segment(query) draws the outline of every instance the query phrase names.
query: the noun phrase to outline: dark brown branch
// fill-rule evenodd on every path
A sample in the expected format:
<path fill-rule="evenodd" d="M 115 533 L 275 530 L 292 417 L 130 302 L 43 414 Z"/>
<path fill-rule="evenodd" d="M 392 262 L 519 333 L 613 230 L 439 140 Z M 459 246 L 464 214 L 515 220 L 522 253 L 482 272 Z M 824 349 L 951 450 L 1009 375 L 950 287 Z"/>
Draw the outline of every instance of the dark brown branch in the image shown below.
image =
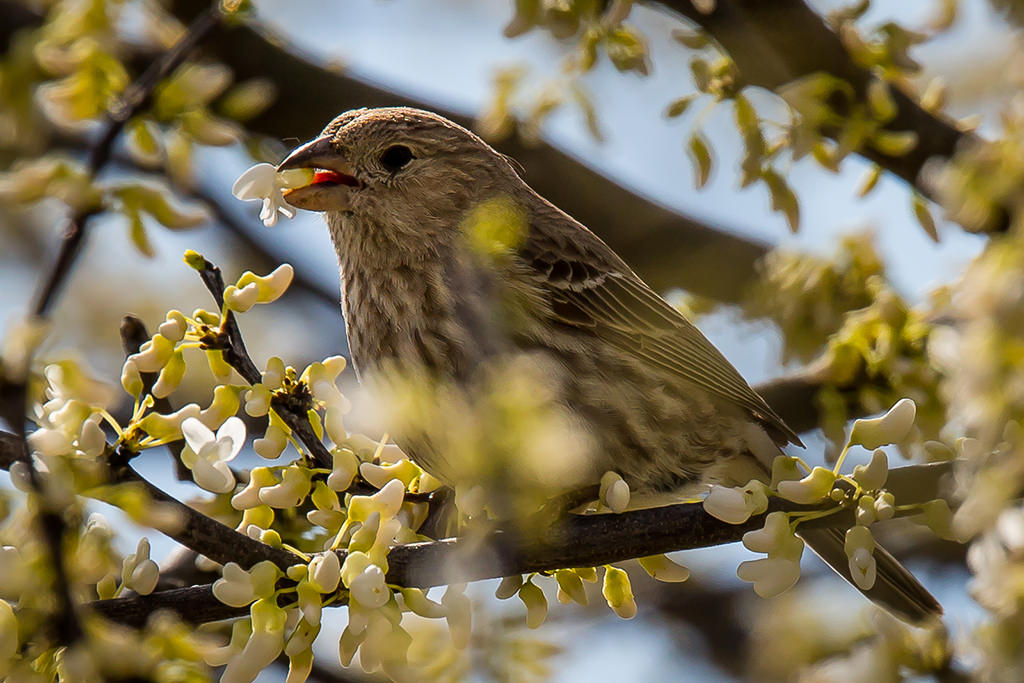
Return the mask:
<path fill-rule="evenodd" d="M 706 514 L 701 503 L 687 503 L 610 515 L 572 515 L 560 522 L 557 527 L 532 536 L 517 532 L 515 547 L 509 547 L 499 532 L 480 542 L 454 539 L 397 546 L 388 555 L 388 583 L 408 587 L 427 587 L 571 567 L 597 566 L 655 554 L 738 542 L 744 533 L 764 525 L 764 515 L 759 515 L 740 525 L 731 525 Z M 247 610 L 220 605 L 206 586 L 166 591 L 153 595 L 94 602 L 91 607 L 106 618 L 137 626 L 156 608 L 165 608 L 194 623 L 246 615 Z M 903 504 L 921 502 L 944 494 L 944 478 L 951 470 L 952 462 L 903 467 L 891 471 L 888 486 Z M 847 509 L 806 523 L 808 527 L 848 527 L 854 520 L 852 512 Z M 785 504 L 776 498 L 769 509 L 816 509 Z M 344 560 L 345 551 L 337 551 Z"/>
<path fill-rule="evenodd" d="M 171 496 L 142 477 L 130 467 L 124 466 L 113 470 L 114 484 L 140 486 L 155 505 L 166 505 L 175 511 L 178 518 L 177 523 L 165 528 L 156 529 L 179 543 L 220 564 L 235 562 L 245 569 L 268 559 L 283 570 L 292 565 L 301 562 L 301 558 L 286 550 L 272 547 L 239 532 L 199 512 Z"/>

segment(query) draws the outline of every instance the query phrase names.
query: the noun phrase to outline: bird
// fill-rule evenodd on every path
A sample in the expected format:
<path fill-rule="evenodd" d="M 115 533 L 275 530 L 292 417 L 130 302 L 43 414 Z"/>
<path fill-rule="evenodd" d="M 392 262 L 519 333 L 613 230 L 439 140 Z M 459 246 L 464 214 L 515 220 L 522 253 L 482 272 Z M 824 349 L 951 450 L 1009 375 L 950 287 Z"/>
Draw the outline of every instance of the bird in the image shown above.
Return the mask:
<path fill-rule="evenodd" d="M 799 437 L 751 387 L 729 361 L 685 316 L 654 291 L 597 235 L 536 193 L 525 181 L 520 167 L 471 131 L 435 113 L 407 107 L 359 108 L 338 115 L 316 138 L 294 149 L 278 166 L 278 172 L 304 168 L 310 180 L 285 191 L 285 200 L 294 207 L 323 213 L 339 262 L 344 316 L 352 361 L 360 381 L 396 368 L 458 384 L 469 384 L 480 368 L 497 359 L 518 355 L 532 359 L 550 381 L 549 391 L 589 442 L 590 453 L 575 479 L 591 484 L 607 469 L 618 473 L 634 492 L 658 494 L 709 489 L 710 485 L 743 486 L 753 479 L 769 481 L 772 460 L 789 444 L 803 446 Z M 877 580 L 864 595 L 904 620 L 919 623 L 942 614 L 940 603 L 890 553 L 876 548 Z M 852 584 L 841 529 L 812 529 L 799 532 L 807 545 Z M 460 470 L 425 438 L 412 438 L 401 444 L 425 470 L 443 481 L 452 481 Z M 497 216 L 506 229 L 481 247 L 466 230 L 473 218 Z"/>

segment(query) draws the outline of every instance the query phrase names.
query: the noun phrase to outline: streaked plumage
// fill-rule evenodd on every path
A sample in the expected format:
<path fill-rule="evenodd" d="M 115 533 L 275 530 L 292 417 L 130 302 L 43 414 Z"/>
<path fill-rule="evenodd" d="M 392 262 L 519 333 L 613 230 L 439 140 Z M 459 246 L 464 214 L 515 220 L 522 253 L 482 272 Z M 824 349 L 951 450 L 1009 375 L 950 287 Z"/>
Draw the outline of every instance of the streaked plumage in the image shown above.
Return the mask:
<path fill-rule="evenodd" d="M 314 167 L 336 171 L 339 182 L 296 190 L 288 200 L 305 209 L 324 210 L 341 266 L 344 311 L 353 361 L 362 376 L 392 365 L 457 382 L 469 382 L 478 368 L 489 360 L 516 353 L 540 359 L 561 402 L 597 445 L 580 479 L 592 484 L 606 469 L 618 471 L 636 492 L 692 491 L 712 483 L 743 484 L 755 477 L 764 479 L 780 446 L 801 441 L 691 322 L 655 293 L 598 237 L 531 190 L 508 160 L 468 131 L 436 115 L 410 108 L 347 111 L 326 127 L 321 137 L 295 151 L 281 167 Z M 509 201 L 523 221 L 526 233 L 498 259 L 481 258 L 469 248 L 462 226 L 470 212 L 492 200 Z M 933 598 L 889 555 L 879 552 L 879 580 L 869 596 L 914 619 L 939 610 Z M 450 481 L 459 470 L 424 439 L 407 444 L 423 467 Z M 807 539 L 840 573 L 848 576 L 841 535 L 813 532 Z"/>

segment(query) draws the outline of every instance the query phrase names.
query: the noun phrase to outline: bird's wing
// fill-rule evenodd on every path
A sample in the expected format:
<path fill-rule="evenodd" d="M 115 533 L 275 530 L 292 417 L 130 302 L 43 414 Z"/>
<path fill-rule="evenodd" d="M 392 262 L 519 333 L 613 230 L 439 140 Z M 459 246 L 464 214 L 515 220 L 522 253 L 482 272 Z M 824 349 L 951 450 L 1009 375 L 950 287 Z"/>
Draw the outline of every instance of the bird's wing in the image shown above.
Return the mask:
<path fill-rule="evenodd" d="M 644 283 L 596 236 L 577 224 L 572 239 L 559 239 L 533 229 L 520 254 L 537 278 L 541 291 L 547 295 L 555 322 L 591 331 L 599 337 L 641 360 L 699 386 L 714 395 L 742 408 L 764 425 L 777 437 L 802 445 L 799 438 L 748 384 L 739 373 L 693 324 Z"/>

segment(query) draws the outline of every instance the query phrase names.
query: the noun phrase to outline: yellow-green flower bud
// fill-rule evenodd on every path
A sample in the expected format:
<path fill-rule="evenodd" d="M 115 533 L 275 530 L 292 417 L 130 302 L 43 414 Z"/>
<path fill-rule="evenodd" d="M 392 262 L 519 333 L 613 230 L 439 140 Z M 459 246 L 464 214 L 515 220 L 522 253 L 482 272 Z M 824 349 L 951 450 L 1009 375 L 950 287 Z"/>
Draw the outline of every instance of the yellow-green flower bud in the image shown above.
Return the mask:
<path fill-rule="evenodd" d="M 547 601 L 542 590 L 531 581 L 527 580 L 520 588 L 518 592 L 519 597 L 527 608 L 526 624 L 530 629 L 535 629 L 542 625 L 546 619 L 547 613 Z"/>
<path fill-rule="evenodd" d="M 665 582 L 682 582 L 687 580 L 690 575 L 690 571 L 685 567 L 676 563 L 665 555 L 661 554 L 640 558 L 639 562 L 642 568 L 651 576 L 657 580 Z"/>
<path fill-rule="evenodd" d="M 613 611 L 620 617 L 624 619 L 632 619 L 637 613 L 637 606 L 632 591 L 628 574 L 622 569 L 609 565 L 606 569 L 602 590 L 602 594 Z"/>
<path fill-rule="evenodd" d="M 836 475 L 832 470 L 821 467 L 815 467 L 810 474 L 798 481 L 783 481 L 779 483 L 777 488 L 779 495 L 793 502 L 804 504 L 809 504 L 817 502 L 828 496 L 835 481 Z"/>
<path fill-rule="evenodd" d="M 585 606 L 589 604 L 589 600 L 581 578 L 574 572 L 570 570 L 559 570 L 555 572 L 555 577 L 560 590 L 569 598 L 579 604 Z"/>

